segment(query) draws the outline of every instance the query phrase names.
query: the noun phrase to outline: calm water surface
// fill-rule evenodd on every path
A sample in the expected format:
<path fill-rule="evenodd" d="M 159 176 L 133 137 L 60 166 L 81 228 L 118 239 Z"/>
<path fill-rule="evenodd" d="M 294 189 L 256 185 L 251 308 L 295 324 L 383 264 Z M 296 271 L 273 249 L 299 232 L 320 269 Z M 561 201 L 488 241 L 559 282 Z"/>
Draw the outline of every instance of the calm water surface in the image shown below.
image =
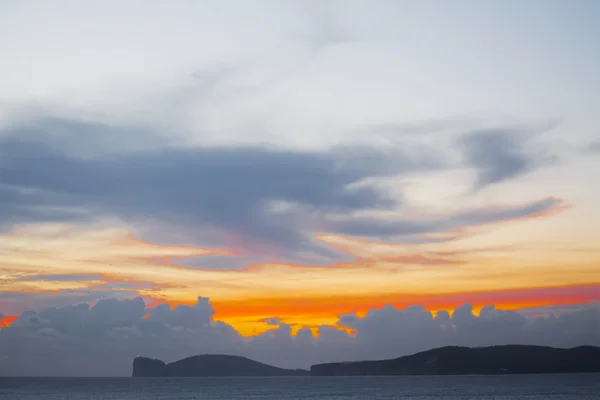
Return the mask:
<path fill-rule="evenodd" d="M 0 378 L 0 399 L 21 400 L 131 400 L 250 399 L 300 399 L 304 400 L 319 399 L 368 399 L 372 400 L 393 399 L 430 400 L 434 399 L 455 400 L 480 399 L 491 400 L 537 399 L 564 400 L 600 400 L 600 374 L 582 374 L 577 375 L 481 376 L 392 377 L 316 378 L 305 377 L 289 378 L 125 378 L 118 379 L 104 378 L 95 379 L 75 378 Z"/>

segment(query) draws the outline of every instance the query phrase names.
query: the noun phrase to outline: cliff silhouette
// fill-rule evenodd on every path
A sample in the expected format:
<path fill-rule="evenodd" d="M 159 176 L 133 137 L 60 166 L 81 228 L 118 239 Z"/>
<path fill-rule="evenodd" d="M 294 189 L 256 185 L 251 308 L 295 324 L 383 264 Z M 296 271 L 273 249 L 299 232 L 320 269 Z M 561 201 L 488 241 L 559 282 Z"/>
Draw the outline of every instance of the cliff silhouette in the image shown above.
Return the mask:
<path fill-rule="evenodd" d="M 133 377 L 209 377 L 232 376 L 307 376 L 311 373 L 306 370 L 295 370 L 279 368 L 252 360 L 244 357 L 236 356 L 212 354 L 189 357 L 172 363 L 165 363 L 159 360 L 142 357 L 135 357 L 133 364 Z"/>
<path fill-rule="evenodd" d="M 507 345 L 477 348 L 459 347 L 454 346 L 438 348 L 398 358 L 386 360 L 331 363 L 315 365 L 311 367 L 311 376 L 391 375 L 450 375 L 473 374 L 537 374 L 560 373 L 581 373 L 600 372 L 600 347 L 584 346 L 568 349 L 562 349 L 540 346 L 518 345 Z"/>

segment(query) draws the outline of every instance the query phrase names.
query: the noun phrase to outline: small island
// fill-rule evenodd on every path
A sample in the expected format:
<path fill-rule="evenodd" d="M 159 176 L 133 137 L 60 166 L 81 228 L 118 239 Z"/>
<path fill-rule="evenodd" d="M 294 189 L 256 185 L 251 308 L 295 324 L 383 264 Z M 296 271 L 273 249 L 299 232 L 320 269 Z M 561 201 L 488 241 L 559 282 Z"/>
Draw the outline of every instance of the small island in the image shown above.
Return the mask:
<path fill-rule="evenodd" d="M 252 360 L 244 357 L 227 355 L 213 354 L 208 354 L 189 357 L 172 363 L 164 363 L 163 361 L 144 357 L 135 357 L 133 364 L 133 377 L 246 377 L 287 376 L 307 376 L 311 373 L 306 370 L 295 370 L 279 368 Z"/>
<path fill-rule="evenodd" d="M 458 375 L 491 374 L 539 374 L 562 373 L 585 373 L 600 372 L 600 347 L 584 346 L 566 349 L 526 345 L 507 345 L 476 348 L 460 347 L 453 346 L 438 348 L 394 359 L 374 361 L 345 362 L 321 364 L 312 366 L 310 371 L 312 376 L 400 375 Z"/>

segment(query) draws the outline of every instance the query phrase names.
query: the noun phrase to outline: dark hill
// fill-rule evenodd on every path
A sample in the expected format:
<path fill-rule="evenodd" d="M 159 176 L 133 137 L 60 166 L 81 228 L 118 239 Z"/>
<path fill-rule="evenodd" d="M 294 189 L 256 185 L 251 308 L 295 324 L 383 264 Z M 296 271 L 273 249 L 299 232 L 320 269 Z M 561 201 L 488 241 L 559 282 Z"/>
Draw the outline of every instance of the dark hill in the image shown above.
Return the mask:
<path fill-rule="evenodd" d="M 520 374 L 543 373 L 571 373 L 600 372 L 600 347 L 585 346 L 568 349 L 560 349 L 548 347 L 520 345 L 508 345 L 477 348 L 457 347 L 443 347 L 398 358 L 386 360 L 320 364 L 311 367 L 311 376 L 382 375 L 449 375 L 472 374 Z"/>
<path fill-rule="evenodd" d="M 200 355 L 190 357 L 171 363 L 167 364 L 159 360 L 142 357 L 135 357 L 133 364 L 133 377 L 202 377 L 235 376 L 305 376 L 309 375 L 309 371 L 284 369 L 265 364 L 242 357 L 225 355 Z"/>

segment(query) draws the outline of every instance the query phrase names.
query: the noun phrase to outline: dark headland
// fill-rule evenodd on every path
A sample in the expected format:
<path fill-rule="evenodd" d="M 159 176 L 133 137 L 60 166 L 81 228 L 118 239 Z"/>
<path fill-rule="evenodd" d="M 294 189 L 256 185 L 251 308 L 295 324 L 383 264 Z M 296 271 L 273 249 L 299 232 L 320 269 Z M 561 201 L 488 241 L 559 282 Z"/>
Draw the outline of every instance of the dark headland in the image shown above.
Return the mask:
<path fill-rule="evenodd" d="M 311 373 L 306 370 L 299 370 L 283 369 L 255 361 L 244 357 L 226 355 L 210 354 L 189 357 L 172 363 L 165 363 L 159 360 L 142 357 L 135 357 L 133 364 L 133 377 L 223 377 L 228 376 L 239 377 L 244 376 L 248 377 L 269 376 L 307 376 Z"/>
<path fill-rule="evenodd" d="M 133 364 L 133 377 L 198 377 L 285 376 L 344 376 L 367 375 L 454 375 L 477 374 L 532 374 L 565 373 L 585 373 L 600 372 L 600 347 L 586 346 L 564 349 L 539 346 L 516 345 L 474 348 L 462 347 L 442 347 L 394 359 L 371 361 L 345 362 L 321 364 L 312 366 L 310 371 L 283 369 L 238 356 L 218 355 L 202 355 L 190 357 L 168 364 L 162 361 L 143 357 L 135 357 Z"/>
<path fill-rule="evenodd" d="M 516 374 L 582 373 L 600 372 L 600 347 L 584 346 L 568 349 L 562 349 L 538 346 L 518 345 L 508 345 L 476 348 L 460 347 L 442 347 L 394 359 L 374 361 L 346 362 L 322 364 L 311 366 L 311 376 L 393 375 L 439 375 Z"/>

